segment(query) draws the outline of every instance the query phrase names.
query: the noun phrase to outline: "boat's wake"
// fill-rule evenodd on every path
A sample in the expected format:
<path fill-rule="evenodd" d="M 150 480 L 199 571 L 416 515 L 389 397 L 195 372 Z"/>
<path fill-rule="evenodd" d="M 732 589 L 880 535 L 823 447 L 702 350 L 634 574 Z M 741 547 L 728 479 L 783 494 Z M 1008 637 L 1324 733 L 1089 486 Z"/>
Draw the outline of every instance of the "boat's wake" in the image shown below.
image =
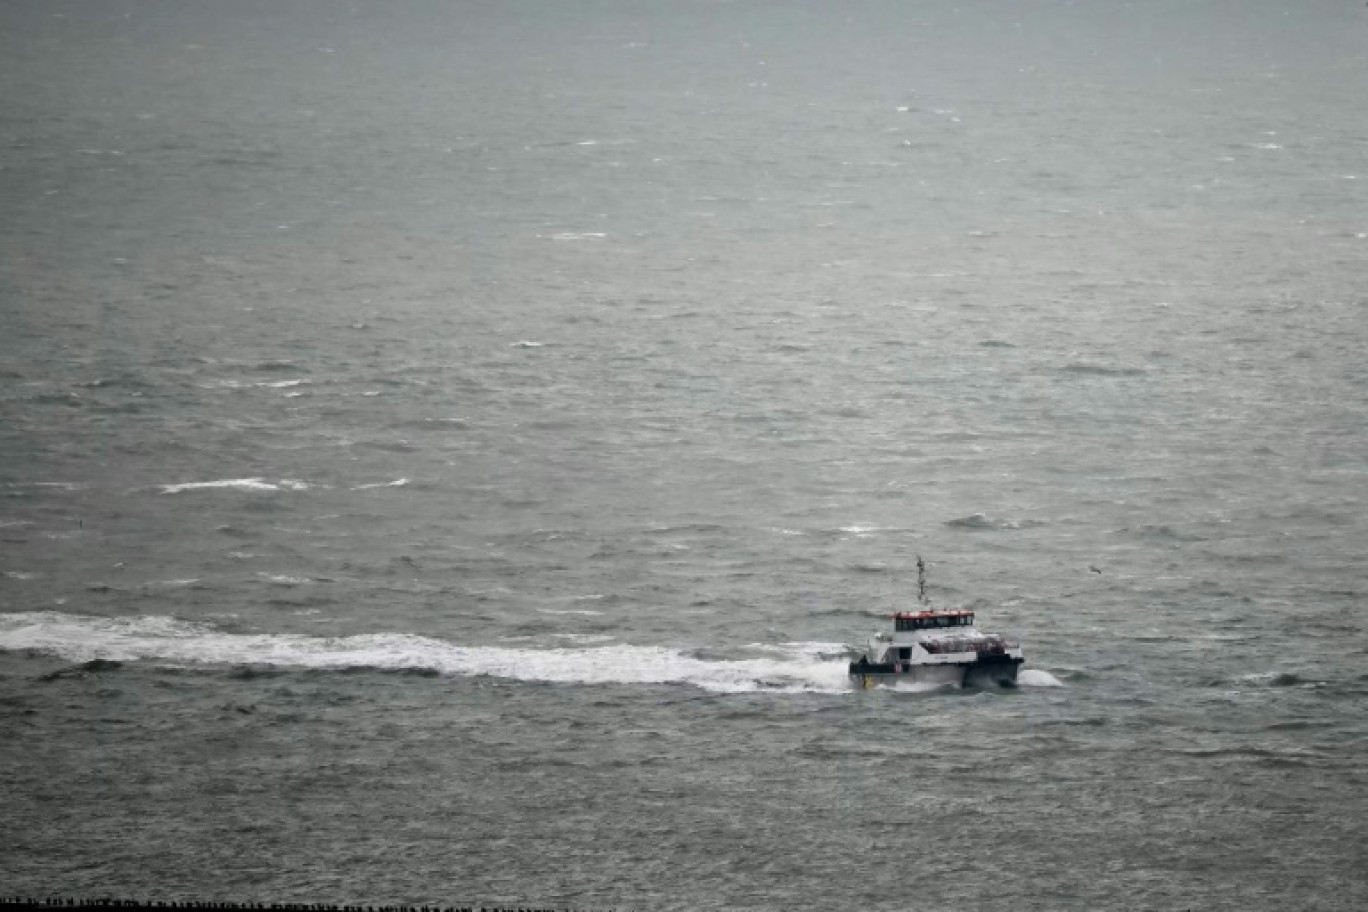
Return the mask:
<path fill-rule="evenodd" d="M 1040 669 L 1023 669 L 1018 674 L 1017 683 L 1018 687 L 1063 687 L 1064 683 L 1048 672 Z"/>
<path fill-rule="evenodd" d="M 541 649 L 498 646 L 466 646 L 431 637 L 392 633 L 323 637 L 295 634 L 248 634 L 224 632 L 211 626 L 163 616 L 108 618 L 49 612 L 0 614 L 0 650 L 27 651 L 80 663 L 99 662 L 136 663 L 178 667 L 238 667 L 334 671 L 363 670 L 415 672 L 464 677 L 484 676 L 530 682 L 585 684 L 685 684 L 716 693 L 847 693 L 854 689 L 848 675 L 848 656 L 841 644 L 804 642 L 753 645 L 728 651 L 722 658 L 667 647 L 617 644 Z M 1022 670 L 1018 684 L 1028 687 L 1061 686 L 1047 671 Z"/>
<path fill-rule="evenodd" d="M 845 657 L 831 658 L 841 648 L 833 644 L 798 643 L 742 649 L 743 657 L 710 660 L 668 647 L 615 644 L 588 647 L 532 649 L 497 646 L 465 646 L 430 637 L 392 633 L 326 637 L 291 634 L 238 634 L 168 617 L 104 618 L 49 612 L 0 615 L 0 649 L 35 652 L 76 662 L 109 661 L 197 667 L 266 667 L 284 669 L 410 671 L 455 676 L 485 676 L 532 682 L 596 684 L 686 684 L 717 693 L 768 692 L 842 693 L 849 690 Z"/>
<path fill-rule="evenodd" d="M 996 689 L 1064 687 L 1063 683 L 1050 673 L 1039 669 L 1021 669 L 1014 684 L 1003 686 L 987 680 L 980 684 L 962 685 L 955 683 L 928 681 L 902 681 L 894 680 L 887 683 L 879 683 L 874 687 L 905 693 L 931 693 L 963 689 Z"/>

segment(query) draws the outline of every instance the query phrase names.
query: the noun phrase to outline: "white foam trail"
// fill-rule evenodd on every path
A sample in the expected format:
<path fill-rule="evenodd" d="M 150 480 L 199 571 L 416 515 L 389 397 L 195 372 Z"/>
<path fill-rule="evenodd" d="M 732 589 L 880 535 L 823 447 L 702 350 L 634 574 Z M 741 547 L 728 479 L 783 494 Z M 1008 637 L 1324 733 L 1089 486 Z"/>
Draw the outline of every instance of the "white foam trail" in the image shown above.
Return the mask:
<path fill-rule="evenodd" d="M 666 647 L 618 645 L 571 648 L 535 649 L 459 645 L 431 638 L 404 634 L 379 634 L 332 638 L 285 634 L 231 634 L 168 617 L 102 618 L 51 612 L 0 615 L 0 649 L 37 651 L 80 663 L 96 659 L 208 665 L 261 665 L 306 669 L 350 669 L 429 670 L 456 676 L 485 675 L 525 681 L 591 684 L 688 684 L 715 693 L 776 692 L 840 693 L 850 691 L 846 661 L 824 661 L 796 652 L 770 658 L 718 661 L 700 659 Z"/>
<path fill-rule="evenodd" d="M 1018 674 L 1017 682 L 1020 687 L 1064 687 L 1063 683 L 1046 671 L 1038 669 L 1023 669 Z"/>
<path fill-rule="evenodd" d="M 174 494 L 192 491 L 219 489 L 228 489 L 249 492 L 271 492 L 283 490 L 302 491 L 310 486 L 300 480 L 282 479 L 277 482 L 268 482 L 259 476 L 250 478 L 227 479 L 204 482 L 195 482 L 159 485 L 163 493 Z"/>
<path fill-rule="evenodd" d="M 814 658 L 835 657 L 841 657 L 848 663 L 848 655 L 849 648 L 846 644 L 829 642 L 813 641 L 800 641 L 777 644 L 763 644 L 759 643 L 749 644 L 746 648 L 782 654 L 793 654 L 806 656 Z"/>
<path fill-rule="evenodd" d="M 602 634 L 589 634 L 559 633 L 557 634 L 549 634 L 548 638 L 561 639 L 571 642 L 584 644 L 605 643 L 613 639 L 612 635 Z"/>

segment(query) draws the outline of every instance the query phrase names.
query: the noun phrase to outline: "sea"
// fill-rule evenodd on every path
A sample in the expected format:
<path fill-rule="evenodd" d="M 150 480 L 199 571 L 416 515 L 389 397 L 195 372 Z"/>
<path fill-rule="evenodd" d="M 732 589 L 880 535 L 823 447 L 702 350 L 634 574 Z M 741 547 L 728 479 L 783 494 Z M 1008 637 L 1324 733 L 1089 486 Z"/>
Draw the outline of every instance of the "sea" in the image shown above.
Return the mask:
<path fill-rule="evenodd" d="M 194 901 L 408 904 L 673 912 L 700 910 L 1360 910 L 1368 899 L 1368 8 L 1339 0 L 542 0 L 5 0 L 0 5 L 0 894 Z M 919 556 L 933 606 L 975 610 L 980 628 L 1020 642 L 1027 658 L 1017 689 L 854 687 L 846 663 L 893 612 L 916 608 Z"/>

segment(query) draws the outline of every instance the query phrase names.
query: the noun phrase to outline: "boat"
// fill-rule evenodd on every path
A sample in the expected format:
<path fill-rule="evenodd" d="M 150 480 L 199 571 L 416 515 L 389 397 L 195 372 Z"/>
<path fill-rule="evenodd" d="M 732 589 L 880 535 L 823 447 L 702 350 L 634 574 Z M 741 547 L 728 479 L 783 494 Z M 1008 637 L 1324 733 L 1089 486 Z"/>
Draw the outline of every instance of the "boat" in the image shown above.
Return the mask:
<path fill-rule="evenodd" d="M 879 631 L 869 639 L 867 648 L 849 667 L 849 675 L 864 689 L 883 683 L 908 683 L 964 687 L 985 686 L 1014 687 L 1024 658 L 1022 647 L 1000 635 L 982 632 L 975 625 L 975 612 L 966 609 L 944 610 L 933 608 L 926 597 L 924 561 L 918 556 L 918 610 L 892 613 L 893 631 Z"/>

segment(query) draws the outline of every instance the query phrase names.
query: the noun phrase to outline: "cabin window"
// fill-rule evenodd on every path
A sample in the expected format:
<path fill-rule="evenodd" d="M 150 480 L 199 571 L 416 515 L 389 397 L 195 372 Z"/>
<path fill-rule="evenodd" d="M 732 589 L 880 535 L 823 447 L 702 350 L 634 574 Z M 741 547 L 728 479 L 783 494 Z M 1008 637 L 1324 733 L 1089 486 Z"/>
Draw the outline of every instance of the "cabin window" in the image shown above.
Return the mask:
<path fill-rule="evenodd" d="M 898 649 L 899 655 L 899 659 L 904 662 L 910 661 L 911 657 L 911 647 L 902 647 Z"/>
<path fill-rule="evenodd" d="M 968 613 L 963 615 L 939 616 L 924 617 L 895 615 L 895 631 L 911 631 L 973 625 L 973 615 Z"/>

